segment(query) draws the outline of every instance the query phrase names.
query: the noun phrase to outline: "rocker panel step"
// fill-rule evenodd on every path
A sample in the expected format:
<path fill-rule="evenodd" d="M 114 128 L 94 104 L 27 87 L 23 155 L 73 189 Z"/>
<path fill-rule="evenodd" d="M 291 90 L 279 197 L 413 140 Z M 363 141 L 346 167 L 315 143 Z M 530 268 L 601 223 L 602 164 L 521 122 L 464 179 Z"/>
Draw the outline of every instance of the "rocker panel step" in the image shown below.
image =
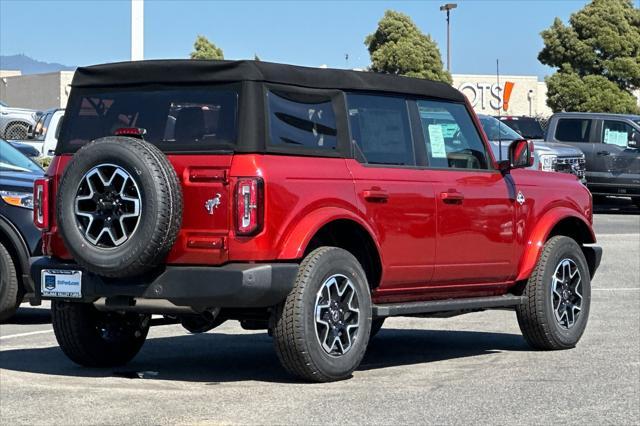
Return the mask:
<path fill-rule="evenodd" d="M 372 305 L 372 311 L 373 317 L 382 317 L 397 316 L 465 310 L 484 309 L 507 307 L 512 307 L 524 303 L 525 298 L 523 296 L 509 295 L 503 295 L 499 296 L 482 297 L 459 299 L 454 299 L 438 300 L 415 302 L 388 304 Z"/>

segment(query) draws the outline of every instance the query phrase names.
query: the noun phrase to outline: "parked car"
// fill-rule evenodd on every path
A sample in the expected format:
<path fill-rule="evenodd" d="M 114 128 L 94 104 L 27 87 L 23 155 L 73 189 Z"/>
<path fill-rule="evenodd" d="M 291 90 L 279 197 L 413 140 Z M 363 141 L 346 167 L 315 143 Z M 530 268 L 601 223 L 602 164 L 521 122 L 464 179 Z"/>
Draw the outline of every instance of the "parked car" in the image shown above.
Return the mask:
<path fill-rule="evenodd" d="M 586 157 L 586 171 L 587 185 L 594 196 L 620 196 L 631 197 L 632 201 L 640 207 L 640 128 L 640 116 L 596 113 L 556 113 L 549 119 L 546 137 L 547 142 L 560 142 L 571 145 L 582 150 Z"/>
<path fill-rule="evenodd" d="M 35 125 L 35 123 L 38 117 L 38 112 L 34 110 L 21 108 L 16 108 L 10 107 L 5 103 L 0 101 L 0 136 L 7 140 L 20 139 L 26 139 L 30 128 Z"/>
<path fill-rule="evenodd" d="M 54 154 L 60 130 L 60 125 L 64 116 L 64 109 L 50 109 L 42 113 L 35 125 L 32 132 L 30 132 L 26 140 L 21 140 L 20 142 L 30 145 L 37 149 L 41 154 L 43 156 L 51 156 Z"/>
<path fill-rule="evenodd" d="M 544 140 L 544 130 L 539 120 L 535 117 L 521 116 L 499 116 L 498 119 L 515 131 L 523 137 L 530 140 Z"/>
<path fill-rule="evenodd" d="M 29 276 L 29 266 L 30 256 L 36 256 L 41 254 L 41 233 L 33 224 L 33 184 L 36 178 L 41 178 L 44 174 L 43 170 L 35 163 L 6 141 L 0 139 L 0 322 L 12 316 L 19 304 L 25 299 L 31 299 L 34 295 L 33 283 Z"/>
<path fill-rule="evenodd" d="M 280 361 L 289 372 L 307 380 L 323 382 L 347 378 L 359 364 L 371 339 L 389 316 L 449 316 L 492 308 L 514 309 L 525 338 L 534 349 L 566 349 L 575 346 L 586 327 L 590 303 L 590 282 L 601 256 L 592 227 L 592 209 L 590 192 L 571 175 L 532 170 L 528 141 L 520 140 L 510 144 L 507 161 L 497 163 L 466 96 L 447 84 L 375 73 L 320 69 L 252 61 L 201 61 L 175 60 L 100 65 L 76 70 L 56 153 L 46 177 L 35 182 L 35 222 L 43 231 L 45 256 L 33 262 L 31 271 L 40 299 L 52 300 L 52 324 L 61 349 L 72 361 L 89 367 L 125 364 L 136 355 L 146 339 L 152 313 L 172 316 L 191 332 L 206 332 L 225 320 L 239 320 L 244 328 L 270 330 Z"/>
<path fill-rule="evenodd" d="M 534 147 L 533 153 L 534 157 L 532 168 L 538 170 L 554 172 L 569 173 L 574 175 L 584 183 L 586 183 L 585 174 L 585 155 L 578 149 L 569 145 L 557 143 L 548 143 L 538 140 L 532 140 Z M 485 133 L 490 142 L 493 153 L 495 157 L 504 159 L 508 158 L 508 147 L 512 141 L 520 139 L 524 137 L 494 117 L 486 115 L 479 115 L 479 119 Z M 502 153 L 500 153 L 500 147 L 502 147 Z"/>
<path fill-rule="evenodd" d="M 39 150 L 30 145 L 15 141 L 9 141 L 8 143 L 19 151 L 26 156 L 32 159 L 38 158 L 41 154 Z"/>

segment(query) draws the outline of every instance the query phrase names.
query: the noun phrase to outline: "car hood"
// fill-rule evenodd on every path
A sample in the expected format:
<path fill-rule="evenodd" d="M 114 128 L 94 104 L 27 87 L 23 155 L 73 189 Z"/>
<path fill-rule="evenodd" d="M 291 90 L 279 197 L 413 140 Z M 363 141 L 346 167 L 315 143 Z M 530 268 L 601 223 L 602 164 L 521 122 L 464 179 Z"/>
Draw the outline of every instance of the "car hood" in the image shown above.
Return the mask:
<path fill-rule="evenodd" d="M 534 147 L 534 151 L 538 151 L 540 153 L 548 154 L 552 154 L 556 155 L 560 157 L 567 157 L 580 156 L 583 154 L 582 151 L 575 147 L 567 144 L 550 142 L 546 142 L 542 140 L 533 140 Z"/>
<path fill-rule="evenodd" d="M 17 172 L 1 169 L 0 178 L 0 189 L 3 190 L 11 191 L 32 192 L 34 181 L 44 175 L 44 170 L 42 173 L 30 172 Z"/>
<path fill-rule="evenodd" d="M 553 154 L 559 157 L 574 157 L 583 155 L 582 151 L 570 145 L 559 143 L 551 143 L 540 140 L 533 140 L 534 150 L 537 154 Z M 502 140 L 502 159 L 508 159 L 508 148 L 511 142 Z M 495 140 L 490 141 L 494 155 L 498 158 L 498 153 L 499 141 Z"/>
<path fill-rule="evenodd" d="M 3 106 L 2 111 L 6 113 L 19 113 L 32 114 L 36 113 L 36 110 L 26 108 L 12 107 L 4 107 Z"/>

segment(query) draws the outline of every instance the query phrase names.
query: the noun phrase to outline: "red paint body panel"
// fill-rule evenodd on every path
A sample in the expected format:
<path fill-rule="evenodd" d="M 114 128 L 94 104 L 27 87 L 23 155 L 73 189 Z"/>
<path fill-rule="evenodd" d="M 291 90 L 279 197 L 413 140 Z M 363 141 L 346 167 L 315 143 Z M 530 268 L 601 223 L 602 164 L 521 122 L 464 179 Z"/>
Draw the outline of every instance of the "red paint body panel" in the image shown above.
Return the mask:
<path fill-rule="evenodd" d="M 553 226 L 564 218 L 575 217 L 591 228 L 591 201 L 589 191 L 571 175 L 527 170 L 514 170 L 506 176 L 497 171 L 483 171 L 365 166 L 352 159 L 256 154 L 208 155 L 168 155 L 181 181 L 184 201 L 183 226 L 167 261 L 172 264 L 218 265 L 233 262 L 300 261 L 311 238 L 322 226 L 335 220 L 351 220 L 369 233 L 376 245 L 383 267 L 381 283 L 372 296 L 375 303 L 496 295 L 505 293 L 516 281 L 528 278 L 537 260 L 541 248 Z M 238 236 L 234 230 L 235 183 L 242 177 L 261 177 L 264 182 L 263 228 L 256 236 Z M 57 230 L 55 214 L 51 214 L 51 229 L 43 235 L 45 253 L 64 259 L 70 258 Z M 47 173 L 52 176 L 50 212 L 54 213 L 59 180 L 71 157 L 64 155 L 55 158 Z M 215 197 L 219 198 L 219 205 L 211 215 L 205 207 L 206 202 Z M 519 191 L 526 199 L 521 206 L 516 200 Z"/>

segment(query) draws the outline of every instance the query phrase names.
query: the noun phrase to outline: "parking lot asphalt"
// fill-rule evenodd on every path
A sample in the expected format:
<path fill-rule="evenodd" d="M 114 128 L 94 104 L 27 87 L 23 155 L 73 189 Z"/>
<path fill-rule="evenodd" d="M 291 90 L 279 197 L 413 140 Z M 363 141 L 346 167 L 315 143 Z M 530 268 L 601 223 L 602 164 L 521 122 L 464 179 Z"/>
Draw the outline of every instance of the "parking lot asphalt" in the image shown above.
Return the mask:
<path fill-rule="evenodd" d="M 593 281 L 592 310 L 585 334 L 576 349 L 553 352 L 539 352 L 529 349 L 522 338 L 513 311 L 489 311 L 445 319 L 394 318 L 388 321 L 369 349 L 362 364 L 350 380 L 327 384 L 307 384 L 292 380 L 280 366 L 267 333 L 244 331 L 232 321 L 206 334 L 190 335 L 178 325 L 154 327 L 140 354 L 126 367 L 114 369 L 87 369 L 75 365 L 64 356 L 56 344 L 46 306 L 36 308 L 25 305 L 9 323 L 0 325 L 0 424 L 224 424 L 235 423 L 284 424 L 418 424 L 505 423 L 542 424 L 640 424 L 640 217 L 632 207 L 597 207 L 594 226 L 604 253 L 601 267 Z"/>

